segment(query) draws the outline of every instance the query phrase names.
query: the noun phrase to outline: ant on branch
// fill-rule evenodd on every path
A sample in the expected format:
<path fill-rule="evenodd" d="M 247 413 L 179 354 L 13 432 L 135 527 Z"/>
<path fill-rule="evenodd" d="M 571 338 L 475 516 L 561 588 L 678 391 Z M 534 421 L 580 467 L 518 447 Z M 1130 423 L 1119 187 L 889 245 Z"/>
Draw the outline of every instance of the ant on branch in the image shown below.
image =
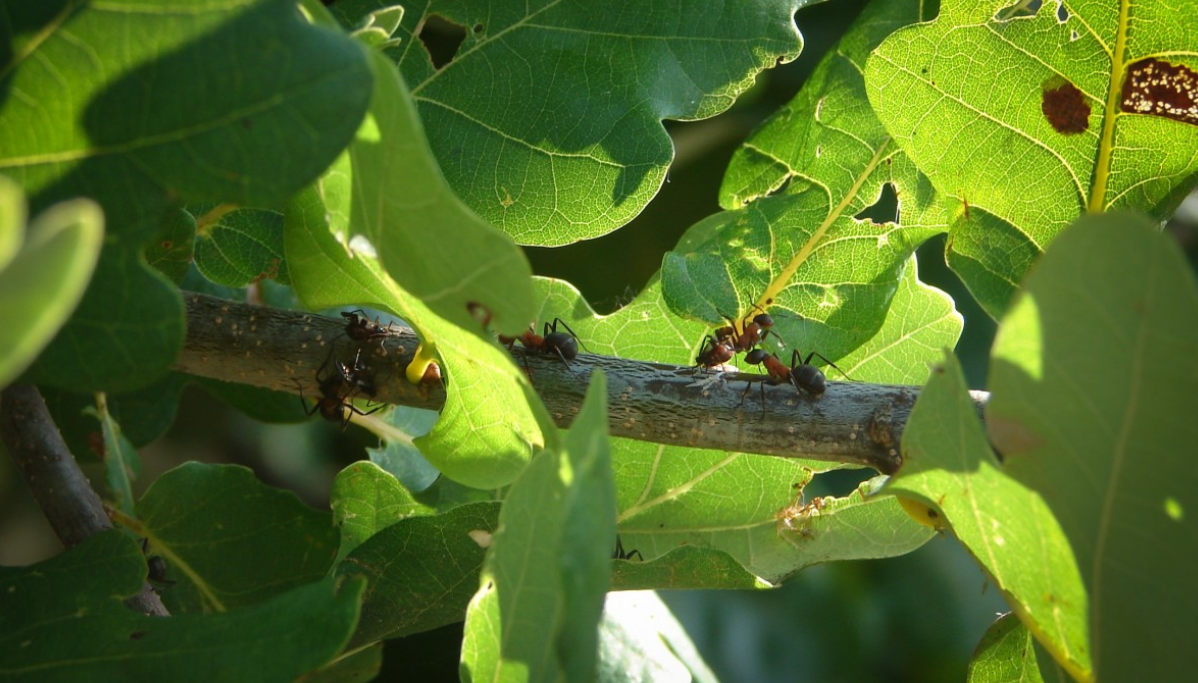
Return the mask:
<path fill-rule="evenodd" d="M 848 377 L 840 368 L 817 352 L 813 351 L 804 359 L 798 350 L 793 350 L 791 366 L 787 367 L 777 356 L 762 349 L 756 349 L 746 354 L 745 361 L 753 365 L 763 365 L 767 373 L 767 377 L 761 387 L 763 417 L 765 410 L 764 390 L 767 383 L 773 385 L 784 383 L 789 383 L 813 398 L 818 398 L 824 394 L 827 388 L 827 378 L 821 370 L 809 362 L 814 357 L 818 357 L 846 377 Z M 742 403 L 751 386 L 750 382 L 742 398 Z"/>
<path fill-rule="evenodd" d="M 717 340 L 729 340 L 735 351 L 740 352 L 747 352 L 752 350 L 770 334 L 779 335 L 771 330 L 775 320 L 763 309 L 754 303 L 754 308 L 761 312 L 750 319 L 748 314 L 742 319 L 739 333 L 736 326 L 732 324 L 719 328 L 715 331 L 714 335 Z M 721 313 L 725 319 L 731 322 L 733 318 Z"/>
<path fill-rule="evenodd" d="M 517 337 L 510 337 L 503 335 L 499 335 L 498 340 L 511 349 L 517 340 L 526 348 L 540 353 L 557 355 L 569 370 L 569 361 L 578 357 L 580 342 L 576 333 L 560 318 L 554 318 L 552 324 L 545 322 L 542 335 L 536 335 L 534 325 L 530 324 L 529 329 Z M 564 328 L 565 332 L 559 332 L 557 328 L 559 324 Z"/>
<path fill-rule="evenodd" d="M 161 556 L 148 554 L 148 537 L 141 540 L 142 551 L 146 558 L 148 570 L 147 580 L 154 586 L 156 591 L 159 585 L 165 587 L 174 586 L 177 582 L 166 577 L 167 566 L 166 562 Z"/>
<path fill-rule="evenodd" d="M 394 323 L 390 322 L 386 327 L 381 326 L 377 315 L 372 323 L 363 310 L 359 309 L 351 312 L 340 312 L 341 317 L 346 318 L 345 335 L 354 340 L 363 343 L 377 340 L 379 347 L 385 354 L 384 340 L 392 334 L 392 327 Z"/>
<path fill-rule="evenodd" d="M 725 364 L 733 358 L 737 350 L 735 345 L 730 337 L 723 337 L 717 338 L 711 335 L 706 335 L 696 360 L 696 366 L 705 369 L 715 368 Z"/>
<path fill-rule="evenodd" d="M 638 558 L 639 561 L 644 561 L 643 555 L 641 554 L 639 550 L 634 549 L 630 551 L 625 551 L 622 540 L 618 534 L 617 536 L 615 549 L 612 555 L 612 559 L 625 560 L 631 560 L 634 555 Z"/>
<path fill-rule="evenodd" d="M 350 402 L 355 395 L 363 395 L 371 399 L 377 392 L 372 377 L 367 373 L 367 369 L 360 361 L 361 350 L 359 349 L 351 366 L 338 361 L 333 362 L 333 371 L 322 377 L 331 359 L 332 352 L 317 372 L 316 376 L 321 396 L 310 409 L 304 398 L 301 384 L 300 397 L 305 413 L 310 416 L 318 412 L 327 421 L 339 423 L 344 430 L 354 414 L 364 416 L 372 414 L 382 409 L 381 405 L 367 411 L 360 410 Z"/>

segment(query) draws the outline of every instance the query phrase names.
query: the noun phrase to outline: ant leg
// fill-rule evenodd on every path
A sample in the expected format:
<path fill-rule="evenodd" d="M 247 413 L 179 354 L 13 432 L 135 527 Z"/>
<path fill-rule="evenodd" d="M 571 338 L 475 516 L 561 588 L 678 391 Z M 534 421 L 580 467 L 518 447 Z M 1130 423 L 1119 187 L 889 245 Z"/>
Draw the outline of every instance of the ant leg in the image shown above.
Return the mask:
<path fill-rule="evenodd" d="M 562 362 L 566 367 L 569 372 L 577 379 L 581 380 L 581 377 L 574 371 L 570 365 L 569 361 L 565 358 L 560 349 L 555 348 L 554 350 L 556 354 Z"/>
<path fill-rule="evenodd" d="M 824 361 L 827 365 L 835 369 L 847 380 L 852 381 L 856 381 L 850 377 L 841 369 L 834 363 L 825 357 L 818 353 L 813 351 L 812 354 L 817 357 Z"/>
<path fill-rule="evenodd" d="M 625 555 L 624 559 L 631 561 L 634 555 L 638 558 L 638 561 L 644 562 L 643 556 L 638 549 L 634 549 Z"/>

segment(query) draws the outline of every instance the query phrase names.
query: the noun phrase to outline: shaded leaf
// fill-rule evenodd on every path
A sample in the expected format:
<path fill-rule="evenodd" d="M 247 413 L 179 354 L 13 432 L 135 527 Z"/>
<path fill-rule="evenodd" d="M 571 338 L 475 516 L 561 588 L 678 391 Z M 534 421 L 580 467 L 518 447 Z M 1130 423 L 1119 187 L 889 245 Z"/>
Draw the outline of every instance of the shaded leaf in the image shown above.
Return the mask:
<path fill-rule="evenodd" d="M 1005 458 L 1008 473 L 1043 494 L 1072 545 L 1090 596 L 1090 627 L 1096 676 L 1102 680 L 1165 677 L 1198 665 L 1187 636 L 1190 610 L 1198 608 L 1194 593 L 1177 588 L 1187 585 L 1196 558 L 1193 541 L 1198 535 L 1198 474 L 1189 455 L 1198 441 L 1198 426 L 1189 409 L 1198 380 L 1198 360 L 1192 350 L 1198 336 L 1198 289 L 1189 265 L 1172 240 L 1156 232 L 1152 221 L 1125 212 L 1086 217 L 1060 236 L 1030 275 L 999 330 L 990 373 L 993 396 L 988 412 L 990 437 Z M 1135 277 L 1112 279 L 1114 270 L 1135 273 Z"/>
<path fill-rule="evenodd" d="M 194 208 L 207 210 L 196 212 L 197 232 L 194 253 L 195 264 L 201 273 L 212 282 L 230 287 L 244 287 L 265 278 L 274 279 L 284 284 L 290 282 L 283 256 L 283 216 L 277 211 L 262 209 L 236 209 L 225 212 L 222 207 L 200 206 Z"/>
<path fill-rule="evenodd" d="M 320 579 L 326 574 L 337 551 L 337 535 L 328 513 L 308 508 L 290 491 L 269 488 L 257 480 L 249 469 L 240 466 L 188 463 L 159 476 L 136 505 L 141 527 L 135 531 L 149 539 L 149 551 L 166 560 L 168 580 L 176 582 L 162 597 L 172 613 L 211 612 L 258 604 L 291 588 Z"/>
<path fill-rule="evenodd" d="M 398 480 L 405 488 L 414 493 L 419 493 L 428 489 L 440 475 L 439 471 L 422 455 L 414 443 L 414 439 L 424 436 L 430 432 L 440 415 L 433 411 L 398 406 L 386 414 L 383 420 L 389 428 L 380 434 L 385 440 L 379 448 L 367 448 L 370 460 Z"/>
<path fill-rule="evenodd" d="M 1041 495 L 1005 473 L 993 454 L 955 358 L 947 354 L 947 365 L 933 376 L 919 397 L 902 437 L 904 466 L 890 481 L 884 492 L 916 501 L 932 511 L 931 521 L 938 526 L 950 528 L 991 578 L 1022 622 L 1069 671 L 1081 679 L 1091 679 L 1091 653 L 1087 625 L 1089 603 L 1069 541 Z"/>
<path fill-rule="evenodd" d="M 135 502 L 131 482 L 140 474 L 140 459 L 134 447 L 123 434 L 120 426 L 108 410 L 106 399 L 103 394 L 97 394 L 96 408 L 85 411 L 100 422 L 103 444 L 103 458 L 108 486 L 118 509 L 129 515 L 134 515 Z"/>
<path fill-rule="evenodd" d="M 796 58 L 802 44 L 792 16 L 805 2 L 745 2 L 697 10 L 678 0 L 650 5 L 634 0 L 605 3 L 601 12 L 588 2 L 495 3 L 473 0 L 459 3 L 438 3 L 423 11 L 410 6 L 398 32 L 400 47 L 392 50 L 427 126 L 428 141 L 454 190 L 480 215 L 524 244 L 559 245 L 604 235 L 638 215 L 662 184 L 673 153 L 661 119 L 704 119 L 728 108 L 763 69 Z M 432 13 L 467 28 L 465 39 L 448 65 L 437 69 L 415 32 Z M 378 5 L 370 0 L 336 5 L 348 26 Z"/>
<path fill-rule="evenodd" d="M 56 0 L 12 11 L 1 41 L 19 46 L 21 56 L 4 72 L 0 90 L 12 94 L 0 103 L 0 164 L 28 192 L 35 212 L 65 198 L 88 196 L 101 205 L 110 232 L 94 280 L 75 314 L 35 366 L 38 382 L 81 389 L 129 390 L 162 376 L 176 356 L 184 335 L 182 304 L 172 284 L 149 269 L 140 254 L 145 242 L 178 216 L 172 207 L 179 201 L 228 201 L 243 205 L 276 205 L 317 176 L 348 142 L 368 103 L 371 79 L 362 48 L 349 37 L 307 23 L 290 0 L 185 1 L 176 12 L 163 12 L 155 4 L 110 6 Z"/>
<path fill-rule="evenodd" d="M 499 503 L 487 502 L 459 506 L 439 515 L 409 517 L 380 531 L 356 547 L 336 568 L 338 577 L 364 576 L 370 584 L 363 596 L 361 621 L 350 646 L 357 647 L 385 638 L 393 638 L 428 630 L 463 620 L 471 596 L 477 591 L 485 553 L 484 544 L 489 544 L 498 524 Z"/>
<path fill-rule="evenodd" d="M 297 587 L 255 606 L 215 615 L 177 615 L 169 618 L 149 617 L 128 610 L 120 600 L 137 592 L 146 576 L 145 558 L 130 537 L 114 530 L 94 536 L 58 557 L 28 568 L 0 568 L 0 642 L 10 643 L 1 670 L 6 681 L 153 680 L 188 681 L 239 680 L 250 670 L 258 681 L 286 682 L 332 659 L 344 645 L 357 620 L 361 584 L 344 585 L 336 595 L 329 580 Z"/>
<path fill-rule="evenodd" d="M 1178 151 L 1198 148 L 1198 117 L 1178 121 L 1153 111 L 1162 94 L 1134 93 L 1143 86 L 1145 58 L 1168 55 L 1162 63 L 1190 72 L 1190 86 L 1175 80 L 1177 97 L 1193 99 L 1194 50 L 1198 47 L 1198 29 L 1184 5 L 1146 2 L 1042 4 L 1030 11 L 1000 0 L 985 2 L 944 2 L 937 20 L 895 32 L 876 50 L 865 70 L 870 99 L 881 121 L 939 191 L 967 203 L 968 208 L 953 229 L 948 260 L 992 317 L 1001 314 L 1033 260 L 1078 214 L 1131 206 L 1165 219 L 1194 185 L 1198 158 Z"/>

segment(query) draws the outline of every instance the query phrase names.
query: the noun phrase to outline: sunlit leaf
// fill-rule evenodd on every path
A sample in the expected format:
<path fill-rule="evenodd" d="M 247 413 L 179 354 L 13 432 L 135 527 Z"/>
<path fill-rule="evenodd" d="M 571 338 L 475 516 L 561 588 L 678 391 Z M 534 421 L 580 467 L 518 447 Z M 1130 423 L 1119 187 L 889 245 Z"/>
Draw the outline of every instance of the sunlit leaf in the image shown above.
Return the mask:
<path fill-rule="evenodd" d="M 940 192 L 958 199 L 968 207 L 953 227 L 948 254 L 950 263 L 992 317 L 1002 314 L 1024 273 L 1055 236 L 1080 214 L 1131 206 L 1165 219 L 1194 185 L 1198 164 L 1198 112 L 1194 110 L 1198 41 L 1198 27 L 1187 4 L 1153 2 L 1015 3 L 1005 0 L 945 0 L 935 21 L 894 32 L 877 50 L 865 70 L 870 99 L 884 125 Z"/>
<path fill-rule="evenodd" d="M 902 441 L 903 466 L 886 487 L 885 492 L 916 501 L 930 511 L 921 521 L 950 529 L 991 578 L 1024 624 L 1067 669 L 1086 680 L 1093 675 L 1087 625 L 1089 601 L 1068 539 L 1041 495 L 1004 472 L 989 444 L 955 358 L 949 355 L 947 364 L 925 386 L 907 424 Z"/>
<path fill-rule="evenodd" d="M 989 437 L 1004 456 L 1008 473 L 1043 494 L 1072 545 L 1090 596 L 1090 627 L 1096 676 L 1100 681 L 1166 677 L 1198 666 L 1198 659 L 1189 644 L 1189 613 L 1198 607 L 1194 593 L 1186 589 L 1196 559 L 1194 539 L 1198 537 L 1198 475 L 1191 456 L 1198 439 L 1198 425 L 1189 409 L 1198 380 L 1194 341 L 1198 336 L 1198 287 L 1190 267 L 1171 239 L 1158 233 L 1148 218 L 1122 213 L 1085 217 L 1057 239 L 1031 274 L 1001 325 L 990 373 L 993 396 L 988 412 Z M 1111 278 L 1114 271 L 1135 273 L 1135 277 Z"/>

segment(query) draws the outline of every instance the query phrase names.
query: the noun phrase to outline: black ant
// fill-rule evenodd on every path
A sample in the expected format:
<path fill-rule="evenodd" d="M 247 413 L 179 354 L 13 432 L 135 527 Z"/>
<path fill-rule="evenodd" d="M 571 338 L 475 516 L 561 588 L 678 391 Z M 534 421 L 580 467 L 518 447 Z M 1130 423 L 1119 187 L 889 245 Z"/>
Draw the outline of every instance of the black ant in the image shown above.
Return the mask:
<path fill-rule="evenodd" d="M 577 358 L 580 343 L 576 334 L 561 318 L 554 318 L 552 324 L 545 322 L 542 335 L 535 334 L 535 328 L 531 323 L 529 329 L 517 337 L 510 337 L 499 334 L 499 341 L 507 345 L 509 349 L 519 340 L 524 347 L 541 353 L 557 355 L 569 368 L 569 361 Z M 559 332 L 557 328 L 559 324 L 567 331 Z"/>
<path fill-rule="evenodd" d="M 391 335 L 391 328 L 394 323 L 389 323 L 385 328 L 380 324 L 377 316 L 372 323 L 363 310 L 359 309 L 351 312 L 341 312 L 341 316 L 346 318 L 345 335 L 358 342 L 366 342 L 378 340 L 379 348 L 385 350 L 384 340 Z"/>
<path fill-rule="evenodd" d="M 847 378 L 846 374 L 837 366 L 814 350 L 803 359 L 799 350 L 793 350 L 791 366 L 788 367 L 774 354 L 761 349 L 756 349 L 746 354 L 745 361 L 754 365 L 763 365 L 768 375 L 761 388 L 763 413 L 765 409 L 764 388 L 766 383 L 772 384 L 789 383 L 813 398 L 818 398 L 824 394 L 827 388 L 827 378 L 820 369 L 810 364 L 810 360 L 817 356 Z M 746 396 L 752 383 L 746 387 Z"/>
<path fill-rule="evenodd" d="M 167 565 L 164 559 L 160 556 L 148 554 L 148 538 L 143 538 L 141 544 L 143 553 L 146 557 L 148 572 L 147 580 L 153 585 L 172 586 L 178 582 L 166 578 Z"/>
<path fill-rule="evenodd" d="M 643 555 L 641 554 L 639 550 L 634 549 L 630 551 L 625 551 L 622 543 L 622 539 L 617 534 L 615 550 L 612 555 L 612 559 L 625 560 L 631 560 L 634 555 L 638 558 L 639 561 L 644 561 Z"/>
<path fill-rule="evenodd" d="M 318 412 L 325 420 L 341 424 L 342 430 L 346 428 L 353 414 L 365 416 L 381 410 L 383 405 L 367 411 L 360 410 L 349 401 L 357 394 L 373 397 L 377 391 L 372 380 L 365 372 L 366 368 L 360 362 L 360 348 L 355 355 L 353 364 L 348 366 L 340 361 L 334 362 L 334 371 L 321 378 L 331 358 L 331 349 L 330 356 L 317 372 L 317 380 L 321 396 L 312 407 L 308 408 L 304 399 L 301 386 L 300 398 L 306 414 L 310 416 Z"/>

